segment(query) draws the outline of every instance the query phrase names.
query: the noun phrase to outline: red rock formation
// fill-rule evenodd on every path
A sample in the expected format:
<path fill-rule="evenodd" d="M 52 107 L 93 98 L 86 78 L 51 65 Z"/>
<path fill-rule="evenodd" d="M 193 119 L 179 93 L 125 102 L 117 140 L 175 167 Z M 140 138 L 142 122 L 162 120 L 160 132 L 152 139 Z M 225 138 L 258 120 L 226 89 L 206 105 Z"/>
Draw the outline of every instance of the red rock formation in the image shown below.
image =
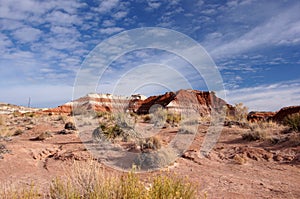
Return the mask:
<path fill-rule="evenodd" d="M 191 110 L 195 112 L 200 113 L 200 115 L 210 114 L 211 110 L 214 109 L 219 110 L 228 104 L 223 100 L 217 97 L 216 97 L 214 93 L 205 91 L 189 90 L 180 90 L 176 92 L 168 92 L 162 95 L 149 97 L 143 101 L 141 98 L 135 96 L 130 98 L 120 97 L 113 96 L 108 94 L 104 95 L 92 94 L 86 96 L 65 104 L 56 108 L 46 110 L 46 112 L 59 113 L 66 113 L 71 114 L 72 108 L 76 112 L 93 110 L 97 112 L 112 112 L 122 110 L 129 110 L 135 112 L 139 114 L 145 114 L 149 113 L 150 108 L 154 105 L 159 105 L 172 111 L 176 112 L 180 112 L 188 110 Z"/>
<path fill-rule="evenodd" d="M 180 90 L 175 93 L 173 92 L 168 92 L 163 95 L 156 96 L 152 96 L 143 101 L 139 101 L 135 102 L 137 107 L 135 107 L 137 114 L 145 114 L 149 113 L 149 109 L 154 105 L 157 104 L 171 111 L 178 112 L 187 111 L 187 110 L 195 112 L 200 113 L 200 115 L 210 114 L 212 108 L 219 110 L 224 106 L 228 104 L 223 100 L 215 96 L 215 94 L 211 92 L 200 91 L 194 90 Z"/>
<path fill-rule="evenodd" d="M 55 108 L 51 108 L 43 111 L 43 112 L 50 113 L 63 113 L 70 114 L 72 111 L 72 106 L 67 104 L 63 105 L 62 105 Z"/>
<path fill-rule="evenodd" d="M 273 116 L 272 120 L 278 122 L 282 122 L 286 116 L 296 113 L 300 113 L 300 106 L 288 106 L 290 107 L 285 107 L 281 109 Z"/>
<path fill-rule="evenodd" d="M 276 113 L 277 112 L 257 112 L 251 111 L 247 116 L 247 120 L 251 122 L 266 121 L 270 121 L 272 118 Z"/>

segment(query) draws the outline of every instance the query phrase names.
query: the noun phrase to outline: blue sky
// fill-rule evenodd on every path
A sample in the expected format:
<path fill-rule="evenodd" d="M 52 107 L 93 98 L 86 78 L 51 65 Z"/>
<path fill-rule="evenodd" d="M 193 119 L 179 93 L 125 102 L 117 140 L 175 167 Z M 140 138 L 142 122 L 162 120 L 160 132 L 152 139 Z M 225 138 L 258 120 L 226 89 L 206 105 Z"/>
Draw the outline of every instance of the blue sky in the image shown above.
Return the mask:
<path fill-rule="evenodd" d="M 90 1 L 60 0 L 39 1 L 33 0 L 0 0 L 0 101 L 21 105 L 26 105 L 29 97 L 31 97 L 33 106 L 40 107 L 56 106 L 71 100 L 75 77 L 85 57 L 101 42 L 118 33 L 135 28 L 148 27 L 161 27 L 175 30 L 187 35 L 201 44 L 213 59 L 222 76 L 227 96 L 226 100 L 230 103 L 244 102 L 251 110 L 277 110 L 284 106 L 300 104 L 300 1 L 275 1 L 235 0 L 230 1 L 176 0 L 132 0 L 128 1 L 114 0 L 103 1 L 99 0 Z M 168 52 L 145 49 L 127 54 L 115 61 L 111 67 L 112 71 L 118 72 L 148 63 L 153 63 L 181 67 L 189 64 Z M 206 89 L 203 79 L 186 73 L 193 82 L 193 88 L 200 89 Z M 108 84 L 119 76 L 111 76 L 107 73 L 103 81 Z M 153 93 L 161 90 L 157 84 L 152 87 Z M 109 92 L 109 89 L 101 89 L 97 92 Z"/>

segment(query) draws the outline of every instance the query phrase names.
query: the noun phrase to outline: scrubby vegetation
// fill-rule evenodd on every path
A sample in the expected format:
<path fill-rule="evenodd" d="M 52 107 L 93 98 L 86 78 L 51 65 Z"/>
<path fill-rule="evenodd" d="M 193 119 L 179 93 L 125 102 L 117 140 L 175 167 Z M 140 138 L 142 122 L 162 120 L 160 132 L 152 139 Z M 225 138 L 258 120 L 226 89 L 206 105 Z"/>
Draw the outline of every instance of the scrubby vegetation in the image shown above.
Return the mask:
<path fill-rule="evenodd" d="M 56 199 L 60 198 L 67 199 L 142 199 L 162 199 L 166 198 L 179 199 L 189 199 L 196 198 L 196 194 L 195 187 L 190 184 L 187 179 L 181 179 L 173 174 L 164 174 L 151 178 L 146 181 L 140 179 L 138 175 L 133 171 L 126 174 L 119 175 L 105 172 L 103 168 L 101 168 L 97 162 L 92 162 L 78 163 L 76 162 L 65 176 L 54 179 L 51 184 L 48 192 L 43 195 L 39 193 L 33 184 L 28 188 L 20 188 L 16 189 L 12 186 L 7 187 L 0 189 L 0 198 L 32 199 L 43 198 L 47 198 Z"/>
<path fill-rule="evenodd" d="M 33 184 L 31 184 L 29 188 L 24 187 L 20 188 L 18 185 L 19 188 L 15 188 L 11 185 L 2 185 L 2 187 L 0 187 L 0 198 L 5 199 L 38 199 L 42 198 Z"/>
<path fill-rule="evenodd" d="M 267 131 L 263 129 L 257 129 L 255 130 L 249 130 L 247 133 L 243 134 L 242 133 L 242 138 L 245 140 L 251 141 L 255 141 L 259 140 L 262 141 L 266 139 L 267 137 Z"/>
<path fill-rule="evenodd" d="M 294 114 L 288 115 L 284 120 L 284 124 L 290 127 L 290 130 L 295 131 L 300 131 L 300 113 L 296 113 Z"/>
<path fill-rule="evenodd" d="M 196 197 L 194 187 L 185 180 L 182 180 L 176 177 L 172 177 L 165 175 L 156 177 L 149 183 L 142 181 L 134 171 L 119 176 L 107 173 L 96 163 L 91 163 L 89 166 L 75 165 L 71 173 L 65 179 L 59 178 L 55 179 L 52 184 L 50 190 L 50 194 L 51 198 L 75 198 L 87 198 L 92 199 L 96 198 L 111 199 L 137 199 L 178 198 L 187 199 Z"/>
<path fill-rule="evenodd" d="M 0 116 L 0 126 L 4 125 L 5 121 L 4 117 L 1 115 Z"/>
<path fill-rule="evenodd" d="M 226 120 L 240 122 L 247 122 L 248 108 L 249 107 L 247 107 L 241 103 L 237 103 L 236 105 L 235 103 L 234 109 L 234 113 L 229 115 L 227 115 Z"/>
<path fill-rule="evenodd" d="M 139 144 L 142 151 L 148 150 L 151 149 L 149 150 L 153 149 L 151 150 L 157 150 L 161 148 L 161 142 L 158 138 L 154 137 L 148 137 L 150 138 L 145 138 L 140 140 Z"/>

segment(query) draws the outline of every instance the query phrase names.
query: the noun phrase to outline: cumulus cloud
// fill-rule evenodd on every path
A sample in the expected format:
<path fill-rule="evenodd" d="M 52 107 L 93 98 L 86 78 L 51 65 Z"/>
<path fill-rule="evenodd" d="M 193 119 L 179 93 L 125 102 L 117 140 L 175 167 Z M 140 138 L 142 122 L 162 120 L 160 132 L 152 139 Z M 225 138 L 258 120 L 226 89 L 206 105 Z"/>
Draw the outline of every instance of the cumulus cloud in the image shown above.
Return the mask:
<path fill-rule="evenodd" d="M 108 1 L 101 1 L 101 2 L 97 8 L 95 10 L 100 13 L 106 13 L 110 12 L 113 8 L 117 7 L 119 3 L 119 0 L 112 0 Z"/>
<path fill-rule="evenodd" d="M 99 30 L 100 33 L 110 35 L 121 31 L 125 29 L 124 28 L 118 27 L 110 27 L 108 28 L 103 28 Z"/>
<path fill-rule="evenodd" d="M 42 33 L 42 31 L 36 28 L 28 27 L 22 27 L 24 28 L 17 29 L 14 33 L 14 37 L 22 42 L 32 42 L 38 40 Z"/>

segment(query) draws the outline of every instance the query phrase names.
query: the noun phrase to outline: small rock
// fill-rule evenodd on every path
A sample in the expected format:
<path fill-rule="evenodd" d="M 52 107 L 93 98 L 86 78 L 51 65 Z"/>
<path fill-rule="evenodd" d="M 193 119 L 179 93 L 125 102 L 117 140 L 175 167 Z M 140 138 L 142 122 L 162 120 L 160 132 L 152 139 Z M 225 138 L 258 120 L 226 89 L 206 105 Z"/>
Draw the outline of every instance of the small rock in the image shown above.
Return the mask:
<path fill-rule="evenodd" d="M 76 125 L 75 127 L 74 123 L 70 122 L 68 122 L 66 123 L 64 128 L 68 130 L 76 130 Z"/>
<path fill-rule="evenodd" d="M 29 139 L 32 141 L 42 141 L 53 136 L 52 135 L 50 132 L 44 132 L 42 133 L 38 136 L 34 138 Z"/>

